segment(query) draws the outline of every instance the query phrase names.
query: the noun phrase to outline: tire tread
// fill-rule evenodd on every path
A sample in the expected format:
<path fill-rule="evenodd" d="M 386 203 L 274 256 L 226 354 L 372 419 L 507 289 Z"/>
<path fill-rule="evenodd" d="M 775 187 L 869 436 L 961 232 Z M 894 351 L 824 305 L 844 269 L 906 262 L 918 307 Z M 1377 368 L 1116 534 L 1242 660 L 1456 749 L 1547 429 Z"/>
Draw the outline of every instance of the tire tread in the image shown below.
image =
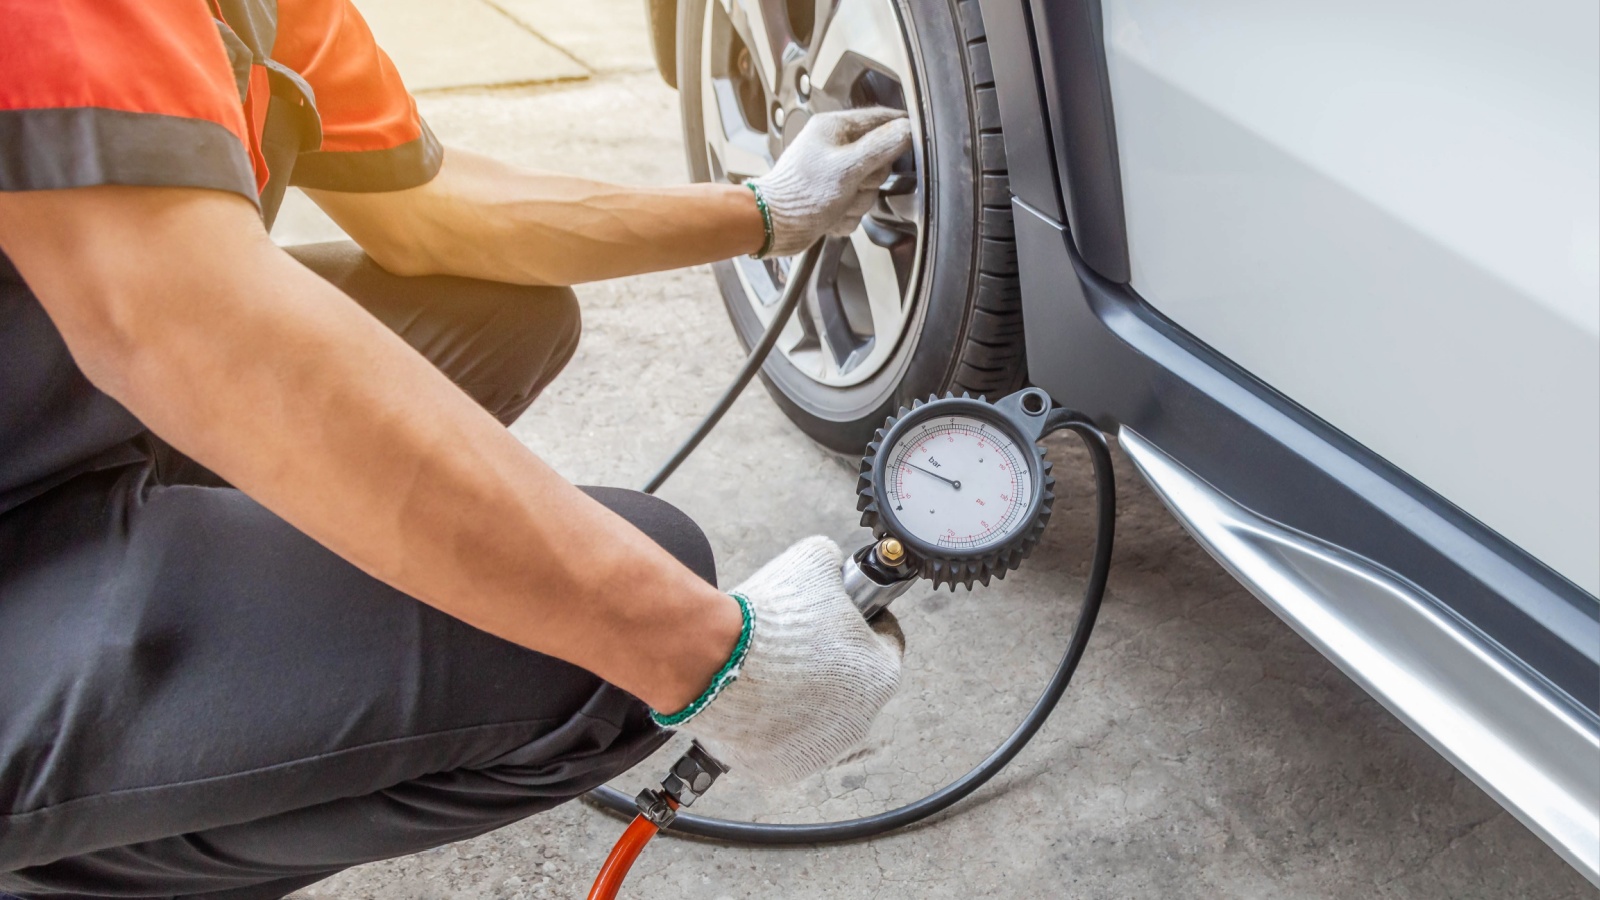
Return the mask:
<path fill-rule="evenodd" d="M 995 396 L 1016 390 L 1026 382 L 1023 320 L 1007 163 L 991 57 L 978 0 L 957 0 L 955 21 L 961 32 L 958 43 L 965 48 L 975 129 L 974 141 L 980 179 L 980 206 L 975 235 L 978 268 L 965 332 L 948 390 Z"/>

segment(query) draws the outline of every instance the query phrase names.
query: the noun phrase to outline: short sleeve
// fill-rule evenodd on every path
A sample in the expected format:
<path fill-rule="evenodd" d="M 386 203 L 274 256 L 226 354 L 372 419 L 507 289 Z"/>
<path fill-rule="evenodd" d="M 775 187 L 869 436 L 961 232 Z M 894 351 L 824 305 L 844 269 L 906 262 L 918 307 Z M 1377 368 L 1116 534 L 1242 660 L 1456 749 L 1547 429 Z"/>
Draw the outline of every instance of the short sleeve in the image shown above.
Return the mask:
<path fill-rule="evenodd" d="M 198 187 L 237 192 L 256 202 L 256 185 L 250 157 L 247 126 L 231 64 L 206 0 L 0 0 L 0 191 L 63 189 L 107 184 Z"/>
<path fill-rule="evenodd" d="M 298 73 L 311 86 L 323 134 L 320 149 L 299 155 L 290 182 L 298 186 L 350 192 L 378 192 L 400 190 L 428 182 L 438 171 L 442 158 L 441 146 L 422 120 L 392 61 L 378 46 L 366 22 L 347 0 L 278 0 L 279 24 L 272 59 Z"/>

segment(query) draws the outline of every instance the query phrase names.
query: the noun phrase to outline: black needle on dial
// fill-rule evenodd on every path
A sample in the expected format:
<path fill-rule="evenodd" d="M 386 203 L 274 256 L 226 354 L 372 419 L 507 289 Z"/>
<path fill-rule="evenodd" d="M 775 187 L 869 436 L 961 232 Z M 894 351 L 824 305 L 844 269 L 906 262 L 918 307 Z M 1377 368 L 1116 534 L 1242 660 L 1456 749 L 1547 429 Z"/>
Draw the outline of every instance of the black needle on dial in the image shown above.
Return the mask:
<path fill-rule="evenodd" d="M 905 465 L 945 482 L 951 485 L 954 489 L 959 491 L 961 487 L 960 481 L 951 479 L 906 461 Z"/>

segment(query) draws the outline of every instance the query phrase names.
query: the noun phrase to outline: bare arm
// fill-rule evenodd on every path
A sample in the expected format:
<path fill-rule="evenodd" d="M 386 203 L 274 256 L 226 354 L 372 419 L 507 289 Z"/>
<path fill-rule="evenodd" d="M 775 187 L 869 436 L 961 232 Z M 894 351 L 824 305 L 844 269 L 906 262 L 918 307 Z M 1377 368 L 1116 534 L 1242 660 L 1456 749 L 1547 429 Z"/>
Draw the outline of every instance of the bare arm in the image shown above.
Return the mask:
<path fill-rule="evenodd" d="M 566 285 L 699 264 L 756 252 L 764 241 L 763 223 L 752 192 L 740 185 L 695 184 L 660 188 L 625 187 L 569 176 L 531 171 L 463 150 L 449 148 L 438 176 L 422 186 L 389 193 L 347 193 L 308 189 L 307 193 L 384 268 L 401 275 L 447 274 L 520 284 Z"/>
<path fill-rule="evenodd" d="M 192 189 L 101 187 L 0 195 L 0 244 L 32 286 L 86 375 L 158 433 L 337 554 L 398 589 L 490 633 L 581 666 L 668 712 L 694 700 L 727 658 L 740 633 L 739 608 L 628 524 L 561 479 L 440 373 L 343 294 L 272 245 L 251 205 L 236 195 Z"/>

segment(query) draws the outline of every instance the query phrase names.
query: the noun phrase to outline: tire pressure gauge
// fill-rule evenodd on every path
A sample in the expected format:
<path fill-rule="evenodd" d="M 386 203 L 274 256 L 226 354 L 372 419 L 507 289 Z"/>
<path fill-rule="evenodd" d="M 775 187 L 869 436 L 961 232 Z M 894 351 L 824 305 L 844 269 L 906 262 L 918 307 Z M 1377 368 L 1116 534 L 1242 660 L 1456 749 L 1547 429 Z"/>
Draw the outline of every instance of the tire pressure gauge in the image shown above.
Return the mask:
<path fill-rule="evenodd" d="M 908 565 L 937 585 L 984 583 L 1019 566 L 1036 544 L 1052 511 L 1054 481 L 1039 441 L 1052 401 L 1043 390 L 1029 388 L 992 403 L 982 398 L 948 396 L 921 401 L 889 418 L 868 447 L 860 468 L 858 508 L 877 538 L 895 538 L 907 551 Z"/>

